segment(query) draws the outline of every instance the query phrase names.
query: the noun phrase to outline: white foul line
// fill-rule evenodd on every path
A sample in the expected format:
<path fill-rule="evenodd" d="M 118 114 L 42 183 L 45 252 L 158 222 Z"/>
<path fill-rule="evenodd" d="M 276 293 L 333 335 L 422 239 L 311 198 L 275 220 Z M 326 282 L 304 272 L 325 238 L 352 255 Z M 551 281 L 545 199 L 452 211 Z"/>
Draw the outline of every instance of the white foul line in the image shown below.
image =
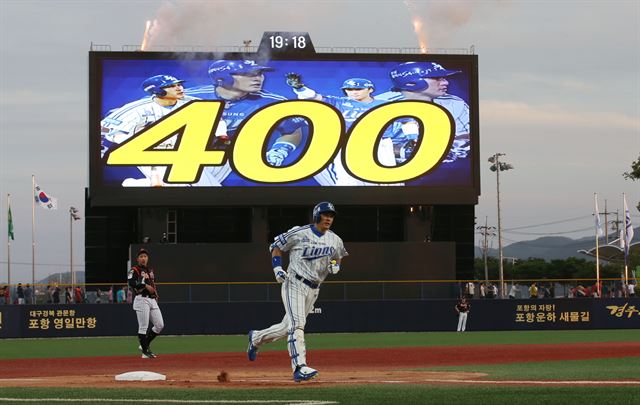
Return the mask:
<path fill-rule="evenodd" d="M 609 381 L 605 380 L 593 381 L 595 380 L 554 380 L 548 381 L 526 380 L 472 380 L 450 379 L 424 379 L 419 381 L 445 383 L 449 382 L 456 383 L 489 384 L 498 385 L 515 384 L 538 385 L 572 385 L 576 384 L 583 385 L 640 385 L 640 380 L 624 380 L 620 381 L 612 380 Z"/>
<path fill-rule="evenodd" d="M 276 404 L 299 405 L 323 405 L 336 404 L 339 402 L 331 401 L 309 400 L 178 400 L 156 399 L 116 399 L 94 398 L 78 398 L 74 399 L 54 398 L 32 398 L 28 399 L 20 398 L 6 398 L 0 397 L 0 402 L 79 402 L 102 402 L 133 403 L 151 403 L 196 404 Z"/>

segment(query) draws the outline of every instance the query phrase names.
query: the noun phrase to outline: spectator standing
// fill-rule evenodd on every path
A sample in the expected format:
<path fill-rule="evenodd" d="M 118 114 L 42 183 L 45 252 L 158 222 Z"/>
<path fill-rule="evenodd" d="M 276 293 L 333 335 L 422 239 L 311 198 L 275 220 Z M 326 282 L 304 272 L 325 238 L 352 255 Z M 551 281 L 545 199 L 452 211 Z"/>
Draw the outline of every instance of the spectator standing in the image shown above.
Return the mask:
<path fill-rule="evenodd" d="M 6 285 L 5 287 L 4 294 L 5 305 L 9 305 L 11 302 L 10 295 L 11 297 L 11 290 L 10 285 Z"/>
<path fill-rule="evenodd" d="M 492 292 L 493 298 L 497 298 L 499 293 L 497 285 L 494 284 L 490 287 L 492 288 Z"/>
<path fill-rule="evenodd" d="M 538 289 L 536 283 L 537 282 L 533 282 L 529 288 L 529 290 L 530 298 L 535 299 L 539 298 L 538 297 Z"/>
<path fill-rule="evenodd" d="M 76 286 L 74 292 L 74 297 L 75 303 L 83 303 L 83 294 L 80 286 Z"/>
<path fill-rule="evenodd" d="M 114 301 L 114 295 L 113 286 L 110 286 L 110 287 L 107 294 L 108 294 L 108 303 L 112 304 Z"/>
<path fill-rule="evenodd" d="M 24 290 L 22 284 L 20 283 L 18 283 L 17 290 L 16 290 L 18 302 L 19 305 L 23 305 L 25 302 Z"/>
<path fill-rule="evenodd" d="M 635 284 L 631 283 L 629 283 L 628 286 L 628 293 L 629 297 L 635 297 Z"/>
<path fill-rule="evenodd" d="M 65 290 L 65 303 L 70 304 L 72 303 L 72 300 L 71 287 L 66 287 Z"/>
<path fill-rule="evenodd" d="M 484 299 L 485 297 L 486 299 L 486 283 L 481 283 L 480 286 L 480 298 Z"/>
<path fill-rule="evenodd" d="M 52 302 L 55 304 L 59 304 L 60 302 L 60 288 L 56 285 L 54 285 L 53 289 L 52 298 Z"/>
<path fill-rule="evenodd" d="M 26 284 L 25 288 L 24 289 L 25 300 L 25 304 L 34 304 L 33 295 L 33 288 L 29 285 L 31 284 Z"/>
<path fill-rule="evenodd" d="M 126 301 L 126 294 L 125 287 L 123 287 L 117 291 L 117 298 L 116 296 L 117 303 L 125 303 Z"/>
<path fill-rule="evenodd" d="M 127 289 L 126 290 L 126 302 L 130 304 L 132 304 L 133 300 L 133 291 L 129 288 Z"/>
<path fill-rule="evenodd" d="M 467 299 L 472 299 L 475 295 L 475 285 L 473 282 L 469 281 L 466 285 L 465 291 L 465 295 Z"/>
<path fill-rule="evenodd" d="M 512 284 L 509 294 L 509 298 L 511 299 L 515 299 L 517 296 L 517 292 L 518 290 L 515 284 Z"/>
<path fill-rule="evenodd" d="M 493 284 L 491 283 L 487 283 L 485 287 L 485 298 L 494 298 L 494 293 Z"/>

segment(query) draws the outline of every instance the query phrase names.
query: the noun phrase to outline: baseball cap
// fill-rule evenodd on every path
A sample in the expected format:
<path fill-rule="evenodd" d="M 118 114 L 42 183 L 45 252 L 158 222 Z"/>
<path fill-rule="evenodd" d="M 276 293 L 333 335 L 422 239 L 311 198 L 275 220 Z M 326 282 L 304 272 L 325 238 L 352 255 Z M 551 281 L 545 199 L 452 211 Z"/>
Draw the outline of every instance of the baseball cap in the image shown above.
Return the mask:
<path fill-rule="evenodd" d="M 214 62 L 209 66 L 208 71 L 209 75 L 213 78 L 222 74 L 244 74 L 259 71 L 273 71 L 274 69 L 270 67 L 260 65 L 252 60 L 234 61 L 236 60 L 219 60 Z"/>
<path fill-rule="evenodd" d="M 136 258 L 137 257 L 138 257 L 143 254 L 147 254 L 145 255 L 149 256 L 149 252 L 146 249 L 142 248 L 137 252 Z"/>
<path fill-rule="evenodd" d="M 362 78 L 353 78 L 345 80 L 341 88 L 342 90 L 349 89 L 357 89 L 374 88 L 373 84 L 370 80 Z"/>
<path fill-rule="evenodd" d="M 440 64 L 433 62 L 407 62 L 401 64 L 390 72 L 390 77 L 393 83 L 392 91 L 409 90 L 414 87 L 416 82 L 422 78 L 434 78 L 445 77 L 460 73 L 460 70 L 454 70 L 446 69 Z"/>

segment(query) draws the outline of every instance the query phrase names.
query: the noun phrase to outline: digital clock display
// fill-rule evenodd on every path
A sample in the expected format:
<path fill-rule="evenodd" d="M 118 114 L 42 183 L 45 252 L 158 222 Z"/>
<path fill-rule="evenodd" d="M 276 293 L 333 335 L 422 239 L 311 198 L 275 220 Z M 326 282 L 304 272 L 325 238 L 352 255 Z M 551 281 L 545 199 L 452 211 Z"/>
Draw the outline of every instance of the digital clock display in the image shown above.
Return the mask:
<path fill-rule="evenodd" d="M 308 32 L 265 32 L 260 43 L 259 50 L 273 55 L 277 54 L 288 55 L 293 55 L 300 56 L 305 55 L 309 56 L 314 54 L 315 50 Z"/>
<path fill-rule="evenodd" d="M 287 37 L 279 35 L 273 35 L 269 37 L 270 45 L 271 49 L 278 49 L 287 48 L 291 45 L 292 48 L 297 49 L 302 49 L 306 48 L 307 44 L 306 38 L 303 36 L 297 36 Z"/>

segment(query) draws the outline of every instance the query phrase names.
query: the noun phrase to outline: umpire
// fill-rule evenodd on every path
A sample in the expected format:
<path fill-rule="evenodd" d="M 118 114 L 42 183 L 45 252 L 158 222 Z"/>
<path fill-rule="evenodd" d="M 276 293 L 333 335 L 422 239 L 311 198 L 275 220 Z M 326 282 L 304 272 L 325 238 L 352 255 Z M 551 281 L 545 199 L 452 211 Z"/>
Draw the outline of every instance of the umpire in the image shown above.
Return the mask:
<path fill-rule="evenodd" d="M 130 269 L 128 275 L 128 285 L 133 290 L 135 297 L 133 303 L 133 308 L 136 312 L 138 324 L 138 338 L 140 343 L 139 348 L 142 352 L 142 358 L 156 358 L 156 356 L 150 349 L 150 344 L 157 335 L 162 331 L 164 324 L 161 311 L 157 303 L 158 296 L 155 284 L 154 270 L 148 267 L 149 255 L 148 251 L 144 249 L 140 249 L 137 254 L 137 264 Z M 153 323 L 153 327 L 149 329 L 149 322 Z"/>

